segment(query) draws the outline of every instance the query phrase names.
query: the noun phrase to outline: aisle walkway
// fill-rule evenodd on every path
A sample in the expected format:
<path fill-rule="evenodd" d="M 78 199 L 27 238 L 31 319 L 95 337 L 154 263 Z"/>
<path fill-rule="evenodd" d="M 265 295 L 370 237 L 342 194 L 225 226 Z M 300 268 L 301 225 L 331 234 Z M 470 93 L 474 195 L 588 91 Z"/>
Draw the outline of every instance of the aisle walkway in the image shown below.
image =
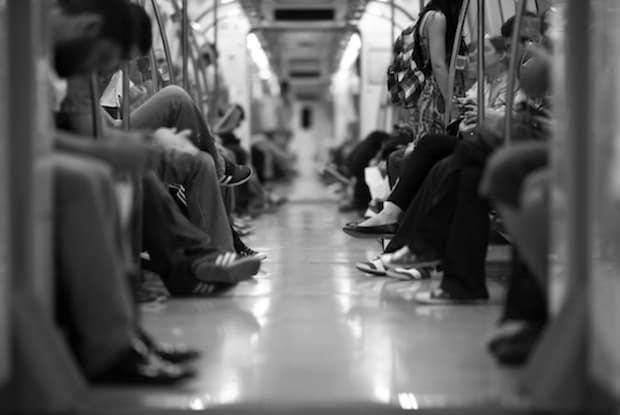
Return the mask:
<path fill-rule="evenodd" d="M 249 245 L 270 255 L 263 272 L 253 282 L 241 284 L 221 298 L 170 301 L 160 307 L 145 309 L 144 320 L 149 330 L 162 340 L 186 343 L 201 349 L 205 356 L 198 363 L 201 375 L 175 390 L 112 390 L 102 404 L 119 408 L 200 409 L 229 404 L 326 405 L 369 403 L 426 408 L 514 405 L 513 374 L 498 369 L 485 350 L 485 339 L 499 314 L 497 282 L 491 284 L 494 300 L 489 306 L 449 307 L 416 306 L 411 299 L 415 291 L 426 284 L 371 278 L 356 272 L 352 263 L 378 252 L 378 242 L 351 240 L 338 229 L 347 217 L 337 214 L 332 203 L 294 203 L 284 207 L 278 214 L 265 216 L 258 220 L 256 234 L 248 240 Z"/>

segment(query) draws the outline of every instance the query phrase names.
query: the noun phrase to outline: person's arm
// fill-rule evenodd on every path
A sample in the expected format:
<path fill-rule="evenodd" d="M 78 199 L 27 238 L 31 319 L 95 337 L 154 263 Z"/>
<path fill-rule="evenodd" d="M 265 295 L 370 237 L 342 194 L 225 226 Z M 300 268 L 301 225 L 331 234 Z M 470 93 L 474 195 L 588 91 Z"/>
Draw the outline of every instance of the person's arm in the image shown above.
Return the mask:
<path fill-rule="evenodd" d="M 148 169 L 154 165 L 161 153 L 157 147 L 144 141 L 127 142 L 119 143 L 111 141 L 96 141 L 68 132 L 60 130 L 55 130 L 53 143 L 55 149 L 68 153 L 90 157 L 106 162 L 115 169 L 121 171 L 129 171 L 140 172 Z"/>
<path fill-rule="evenodd" d="M 430 12 L 431 14 L 428 18 L 428 35 L 429 41 L 430 57 L 433 73 L 438 84 L 441 92 L 446 101 L 448 98 L 448 83 L 449 77 L 446 56 L 445 40 L 446 34 L 446 18 L 442 13 L 436 12 Z"/>

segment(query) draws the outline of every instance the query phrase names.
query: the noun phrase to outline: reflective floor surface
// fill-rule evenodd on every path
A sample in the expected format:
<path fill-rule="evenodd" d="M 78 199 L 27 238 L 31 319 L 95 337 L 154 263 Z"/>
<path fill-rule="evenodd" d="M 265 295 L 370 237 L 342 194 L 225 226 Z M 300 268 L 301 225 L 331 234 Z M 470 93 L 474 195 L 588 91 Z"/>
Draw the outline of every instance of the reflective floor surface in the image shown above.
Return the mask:
<path fill-rule="evenodd" d="M 498 317 L 503 289 L 498 279 L 490 279 L 492 301 L 486 306 L 418 306 L 411 300 L 416 290 L 438 282 L 406 282 L 366 276 L 355 270 L 353 262 L 376 255 L 380 247 L 376 240 L 352 240 L 339 230 L 350 217 L 338 213 L 334 203 L 306 202 L 286 205 L 279 213 L 262 217 L 256 223 L 256 234 L 246 239 L 250 247 L 269 254 L 263 270 L 254 281 L 241 284 L 221 297 L 208 299 L 174 300 L 144 309 L 143 318 L 146 326 L 158 339 L 189 344 L 201 350 L 205 356 L 197 362 L 200 376 L 173 389 L 105 389 L 99 391 L 97 406 L 120 409 L 207 409 L 229 405 L 322 406 L 328 407 L 373 404 L 404 409 L 462 407 L 518 407 L 522 404 L 515 391 L 515 373 L 498 367 L 485 350 L 485 342 Z"/>

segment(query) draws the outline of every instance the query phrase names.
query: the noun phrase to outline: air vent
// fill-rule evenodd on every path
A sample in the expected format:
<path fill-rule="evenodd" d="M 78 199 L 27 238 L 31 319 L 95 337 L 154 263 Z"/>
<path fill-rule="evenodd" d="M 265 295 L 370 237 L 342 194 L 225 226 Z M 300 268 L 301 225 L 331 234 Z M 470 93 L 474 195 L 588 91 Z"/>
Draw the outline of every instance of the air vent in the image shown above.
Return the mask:
<path fill-rule="evenodd" d="M 277 21 L 333 21 L 335 13 L 334 9 L 325 9 L 317 8 L 299 9 L 301 8 L 289 9 L 281 8 L 274 10 L 274 19 Z"/>
<path fill-rule="evenodd" d="M 291 70 L 293 71 L 289 71 L 289 77 L 294 78 L 317 78 L 321 76 L 321 72 L 320 71 L 312 70 Z"/>

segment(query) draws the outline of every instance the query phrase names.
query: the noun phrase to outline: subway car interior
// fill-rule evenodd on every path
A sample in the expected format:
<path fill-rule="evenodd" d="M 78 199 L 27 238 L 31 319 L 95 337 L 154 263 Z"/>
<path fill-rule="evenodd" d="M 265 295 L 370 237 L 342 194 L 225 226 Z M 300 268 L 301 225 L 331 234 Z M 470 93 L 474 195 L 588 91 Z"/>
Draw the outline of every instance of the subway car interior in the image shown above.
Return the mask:
<path fill-rule="evenodd" d="M 609 0 L 0 0 L 0 48 L 6 58 L 0 69 L 0 183 L 0 413 L 49 414 L 311 413 L 564 414 L 620 414 L 620 3 Z"/>

